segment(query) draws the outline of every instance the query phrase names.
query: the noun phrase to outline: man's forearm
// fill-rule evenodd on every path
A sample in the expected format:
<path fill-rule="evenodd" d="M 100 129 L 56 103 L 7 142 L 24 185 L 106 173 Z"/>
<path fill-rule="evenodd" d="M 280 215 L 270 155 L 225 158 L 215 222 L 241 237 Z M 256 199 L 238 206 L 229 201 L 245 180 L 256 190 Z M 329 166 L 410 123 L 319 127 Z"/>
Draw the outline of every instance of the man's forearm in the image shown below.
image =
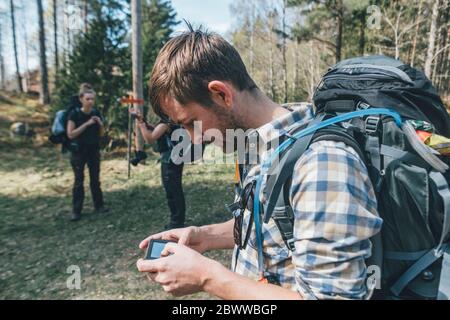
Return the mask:
<path fill-rule="evenodd" d="M 203 290 L 210 294 L 226 300 L 301 300 L 302 298 L 298 292 L 270 284 L 260 283 L 235 273 L 226 268 L 218 262 L 211 260 L 211 264 L 205 269 Z"/>
<path fill-rule="evenodd" d="M 224 223 L 204 226 L 200 227 L 200 229 L 203 235 L 203 240 L 207 249 L 208 250 L 229 249 L 233 249 L 234 247 L 233 229 L 234 225 L 234 218 Z"/>

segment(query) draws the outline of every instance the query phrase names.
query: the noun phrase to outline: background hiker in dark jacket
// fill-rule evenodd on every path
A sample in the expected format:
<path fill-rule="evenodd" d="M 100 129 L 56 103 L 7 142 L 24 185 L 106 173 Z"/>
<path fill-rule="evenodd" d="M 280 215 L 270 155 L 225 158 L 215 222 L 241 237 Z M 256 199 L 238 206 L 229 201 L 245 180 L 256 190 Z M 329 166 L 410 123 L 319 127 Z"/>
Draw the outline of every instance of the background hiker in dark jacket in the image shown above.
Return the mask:
<path fill-rule="evenodd" d="M 186 210 L 185 199 L 182 185 L 183 163 L 179 164 L 175 164 L 171 159 L 172 145 L 170 138 L 173 131 L 181 127 L 178 126 L 160 123 L 154 127 L 147 124 L 139 113 L 132 112 L 138 120 L 139 127 L 146 142 L 150 144 L 156 142 L 158 145 L 157 151 L 161 153 L 161 176 L 163 185 L 166 193 L 167 201 L 170 211 L 170 223 L 164 227 L 167 229 L 183 228 L 185 221 L 185 212 Z"/>

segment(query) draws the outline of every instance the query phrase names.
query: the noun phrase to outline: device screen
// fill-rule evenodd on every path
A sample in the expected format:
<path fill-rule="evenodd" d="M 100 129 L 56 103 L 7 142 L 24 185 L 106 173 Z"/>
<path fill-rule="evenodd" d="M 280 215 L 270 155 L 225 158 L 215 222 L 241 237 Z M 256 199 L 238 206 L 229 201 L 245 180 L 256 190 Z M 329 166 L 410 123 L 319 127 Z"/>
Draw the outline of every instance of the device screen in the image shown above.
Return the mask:
<path fill-rule="evenodd" d="M 158 259 L 161 257 L 161 254 L 165 247 L 168 242 L 166 241 L 151 241 L 147 254 L 146 258 L 147 260 Z"/>

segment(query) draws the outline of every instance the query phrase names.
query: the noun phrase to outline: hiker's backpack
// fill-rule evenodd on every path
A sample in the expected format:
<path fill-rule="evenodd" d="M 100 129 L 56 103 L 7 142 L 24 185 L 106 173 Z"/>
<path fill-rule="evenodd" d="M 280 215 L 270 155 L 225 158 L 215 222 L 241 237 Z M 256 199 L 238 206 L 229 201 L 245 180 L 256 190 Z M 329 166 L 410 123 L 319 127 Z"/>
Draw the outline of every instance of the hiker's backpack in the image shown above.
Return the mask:
<path fill-rule="evenodd" d="M 59 111 L 55 115 L 55 119 L 54 119 L 49 140 L 54 144 L 62 144 L 62 152 L 69 151 L 76 148 L 72 142 L 68 139 L 67 132 L 67 128 L 68 118 L 71 112 L 76 111 L 81 109 L 81 104 L 79 100 L 78 96 L 71 96 L 70 100 L 67 108 Z"/>
<path fill-rule="evenodd" d="M 167 133 L 165 133 L 157 140 L 153 147 L 154 151 L 158 153 L 162 153 L 171 151 L 175 145 L 175 144 L 171 139 L 169 134 Z"/>
<path fill-rule="evenodd" d="M 314 94 L 315 119 L 304 126 L 294 129 L 284 150 L 279 148 L 274 152 L 280 152 L 277 170 L 270 173 L 261 191 L 268 200 L 258 209 L 263 211 L 263 221 L 267 223 L 270 218 L 274 219 L 288 248 L 294 251 L 293 230 L 294 214 L 289 202 L 289 188 L 295 163 L 312 143 L 323 140 L 342 142 L 354 148 L 366 164 L 378 201 L 378 211 L 384 222 L 381 233 L 372 239 L 372 257 L 365 263 L 369 266 L 378 266 L 381 271 L 381 290 L 375 290 L 375 298 L 392 299 L 450 299 L 450 247 L 449 242 L 450 221 L 449 158 L 438 154 L 419 140 L 409 120 L 418 120 L 433 125 L 436 134 L 450 137 L 450 118 L 436 90 L 423 73 L 397 60 L 382 56 L 373 56 L 345 60 L 328 70 Z"/>

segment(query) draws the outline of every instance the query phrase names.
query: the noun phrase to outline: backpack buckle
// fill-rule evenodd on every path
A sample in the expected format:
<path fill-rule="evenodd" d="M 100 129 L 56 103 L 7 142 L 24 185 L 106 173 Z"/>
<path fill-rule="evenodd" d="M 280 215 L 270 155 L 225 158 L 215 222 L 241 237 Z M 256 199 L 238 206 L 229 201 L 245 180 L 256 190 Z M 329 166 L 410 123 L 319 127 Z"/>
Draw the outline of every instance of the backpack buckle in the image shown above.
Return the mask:
<path fill-rule="evenodd" d="M 372 135 L 378 131 L 380 120 L 381 120 L 380 117 L 376 116 L 369 116 L 365 121 L 365 132 Z"/>
<path fill-rule="evenodd" d="M 287 246 L 290 251 L 295 251 L 295 242 L 294 238 L 291 238 L 287 240 L 286 243 Z"/>
<path fill-rule="evenodd" d="M 234 212 L 240 209 L 241 209 L 241 202 L 239 201 L 232 204 L 228 205 L 226 205 L 227 212 L 228 211 L 234 216 L 237 214 Z"/>

